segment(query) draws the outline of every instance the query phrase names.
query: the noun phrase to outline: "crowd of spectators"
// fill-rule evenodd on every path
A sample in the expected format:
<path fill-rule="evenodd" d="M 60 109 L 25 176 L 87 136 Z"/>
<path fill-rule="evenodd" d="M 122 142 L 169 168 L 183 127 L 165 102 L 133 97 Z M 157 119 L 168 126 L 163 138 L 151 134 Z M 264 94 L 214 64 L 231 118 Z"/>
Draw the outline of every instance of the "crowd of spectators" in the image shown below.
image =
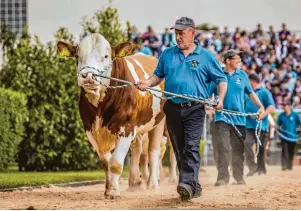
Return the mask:
<path fill-rule="evenodd" d="M 198 31 L 195 38 L 201 46 L 210 50 L 215 54 L 222 64 L 222 56 L 225 51 L 233 48 L 242 51 L 242 63 L 241 68 L 249 74 L 255 72 L 259 74 L 262 80 L 262 85 L 272 92 L 277 108 L 282 108 L 283 102 L 290 102 L 294 108 L 301 109 L 301 37 L 290 31 L 285 23 L 283 23 L 280 31 L 276 32 L 271 25 L 268 30 L 264 30 L 261 24 L 258 24 L 255 30 L 251 31 L 244 30 L 238 27 L 231 33 L 225 26 L 222 32 L 219 28 L 209 31 Z M 162 34 L 158 34 L 150 25 L 145 33 L 141 33 L 137 31 L 136 27 L 132 27 L 130 36 L 133 41 L 137 43 L 139 47 L 138 52 L 159 57 L 162 52 L 168 47 L 176 44 L 174 35 L 167 27 Z"/>

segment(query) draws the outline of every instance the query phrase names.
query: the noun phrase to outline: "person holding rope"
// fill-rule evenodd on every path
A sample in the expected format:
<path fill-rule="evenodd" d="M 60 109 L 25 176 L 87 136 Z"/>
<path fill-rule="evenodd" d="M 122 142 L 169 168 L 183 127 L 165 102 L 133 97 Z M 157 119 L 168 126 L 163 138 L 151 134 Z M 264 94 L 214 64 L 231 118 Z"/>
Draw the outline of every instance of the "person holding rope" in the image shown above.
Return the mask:
<path fill-rule="evenodd" d="M 293 162 L 294 152 L 296 144 L 298 141 L 298 134 L 297 129 L 301 124 L 301 118 L 299 114 L 293 111 L 289 102 L 284 102 L 284 112 L 281 113 L 278 118 L 277 123 L 280 127 L 280 136 L 282 148 L 282 169 L 283 171 L 288 170 L 292 170 L 293 166 Z"/>
<path fill-rule="evenodd" d="M 224 98 L 227 88 L 227 80 L 223 71 L 219 63 L 213 53 L 202 47 L 194 40 L 196 33 L 196 29 L 194 21 L 190 18 L 186 17 L 182 17 L 174 23 L 176 24 L 170 29 L 175 29 L 175 32 L 177 45 L 167 48 L 161 55 L 159 59 L 158 65 L 152 76 L 146 80 L 137 82 L 137 88 L 143 91 L 149 87 L 158 86 L 165 78 L 165 91 L 182 95 L 187 94 L 200 97 L 205 99 L 209 98 L 209 90 L 211 81 L 217 84 L 219 92 L 219 100 L 216 109 L 222 109 Z M 203 132 L 203 128 L 205 116 L 205 105 L 198 102 L 178 97 L 179 98 L 172 98 L 166 101 L 163 109 L 166 115 L 166 122 L 168 130 L 177 161 L 179 172 L 179 182 L 177 188 L 177 192 L 179 193 L 182 200 L 188 200 L 200 196 L 202 189 L 198 179 L 201 158 L 200 157 L 199 147 Z"/>
<path fill-rule="evenodd" d="M 246 163 L 249 168 L 249 172 L 246 176 L 253 176 L 257 171 L 259 175 L 260 174 L 266 174 L 265 157 L 265 150 L 267 143 L 267 137 L 269 125 L 268 120 L 268 115 L 275 110 L 275 103 L 272 96 L 271 92 L 261 86 L 261 82 L 259 76 L 254 73 L 249 75 L 249 79 L 252 87 L 265 109 L 265 111 L 263 115 L 264 119 L 262 121 L 262 125 L 260 129 L 259 127 L 260 135 L 259 140 L 260 138 L 261 145 L 256 144 L 259 148 L 259 153 L 257 157 L 257 165 L 255 162 L 253 149 L 252 148 L 253 144 L 257 142 L 257 139 L 255 135 L 255 131 L 257 124 L 256 118 L 251 117 L 246 117 L 246 130 L 245 149 Z M 257 111 L 257 106 L 246 96 L 246 112 L 253 113 Z"/>
<path fill-rule="evenodd" d="M 229 175 L 230 153 L 232 147 L 232 162 L 233 176 L 237 183 L 238 184 L 246 184 L 243 177 L 244 147 L 246 117 L 243 115 L 228 114 L 224 112 L 215 111 L 215 123 L 217 138 L 218 162 L 217 161 L 218 174 L 215 186 L 225 185 L 229 183 Z M 258 108 L 258 119 L 262 119 L 264 112 L 264 108 L 257 96 L 254 92 L 250 84 L 247 73 L 239 69 L 239 66 L 241 61 L 240 52 L 233 49 L 230 49 L 224 54 L 225 72 L 228 82 L 228 87 L 224 102 L 224 109 L 226 109 L 242 113 L 245 113 L 245 93 L 249 96 L 252 101 Z M 212 84 L 210 93 L 217 95 L 216 85 Z"/>

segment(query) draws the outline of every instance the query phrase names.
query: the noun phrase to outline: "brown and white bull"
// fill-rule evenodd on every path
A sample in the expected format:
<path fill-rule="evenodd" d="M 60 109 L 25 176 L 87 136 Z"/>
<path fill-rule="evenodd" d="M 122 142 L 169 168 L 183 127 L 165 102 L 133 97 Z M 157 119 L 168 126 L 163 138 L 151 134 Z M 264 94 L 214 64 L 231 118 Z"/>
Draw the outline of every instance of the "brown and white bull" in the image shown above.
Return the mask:
<path fill-rule="evenodd" d="M 106 179 L 106 186 L 105 194 L 106 198 L 114 198 L 120 196 L 119 181 L 120 176 L 123 170 L 124 160 L 131 146 L 132 157 L 131 160 L 131 168 L 132 178 L 129 179 L 130 183 L 135 183 L 140 175 L 134 172 L 139 172 L 139 159 L 141 152 L 141 140 L 140 136 L 147 133 L 149 140 L 148 148 L 149 156 L 150 172 L 148 180 L 148 187 L 157 188 L 158 184 L 157 176 L 160 152 L 160 143 L 162 139 L 165 121 L 165 117 L 162 110 L 164 102 L 158 98 L 147 92 L 141 92 L 133 86 L 125 87 L 127 88 L 111 89 L 107 88 L 101 84 L 109 86 L 124 85 L 122 83 L 96 76 L 100 74 L 133 82 L 146 79 L 151 75 L 157 65 L 157 59 L 151 56 L 147 56 L 142 54 L 129 55 L 133 47 L 132 43 L 123 43 L 115 47 L 111 46 L 110 44 L 101 34 L 93 33 L 82 39 L 80 43 L 76 46 L 60 41 L 57 44 L 58 51 L 67 57 L 75 57 L 77 61 L 78 77 L 78 84 L 81 88 L 79 104 L 80 113 L 86 134 L 90 142 L 96 150 L 105 167 Z M 163 90 L 163 84 L 155 88 Z M 161 96 L 161 94 L 157 93 L 155 94 Z"/>

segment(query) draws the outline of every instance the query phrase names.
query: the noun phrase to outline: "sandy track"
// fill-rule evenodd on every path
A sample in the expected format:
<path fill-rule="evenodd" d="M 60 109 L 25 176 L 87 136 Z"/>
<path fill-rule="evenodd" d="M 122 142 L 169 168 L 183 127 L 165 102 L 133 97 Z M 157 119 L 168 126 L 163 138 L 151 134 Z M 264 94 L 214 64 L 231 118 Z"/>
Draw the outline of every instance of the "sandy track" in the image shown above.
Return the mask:
<path fill-rule="evenodd" d="M 73 188 L 63 188 L 53 186 L 49 188 L 37 189 L 30 191 L 20 191 L 0 193 L 0 209 L 26 209 L 31 206 L 36 209 L 135 209 L 301 209 L 301 166 L 294 167 L 293 171 L 282 172 L 279 166 L 268 167 L 268 174 L 263 176 L 256 175 L 251 178 L 246 178 L 247 185 L 242 186 L 232 185 L 234 179 L 231 179 L 229 185 L 221 187 L 216 187 L 213 185 L 218 171 L 213 167 L 204 168 L 206 172 L 200 172 L 200 180 L 203 187 L 203 196 L 188 202 L 181 202 L 178 198 L 175 184 L 169 184 L 167 180 L 163 181 L 159 190 L 143 190 L 132 192 L 127 191 L 127 181 L 122 179 L 121 183 L 122 197 L 116 200 L 105 199 L 103 195 L 104 191 L 104 185 L 97 185 Z"/>

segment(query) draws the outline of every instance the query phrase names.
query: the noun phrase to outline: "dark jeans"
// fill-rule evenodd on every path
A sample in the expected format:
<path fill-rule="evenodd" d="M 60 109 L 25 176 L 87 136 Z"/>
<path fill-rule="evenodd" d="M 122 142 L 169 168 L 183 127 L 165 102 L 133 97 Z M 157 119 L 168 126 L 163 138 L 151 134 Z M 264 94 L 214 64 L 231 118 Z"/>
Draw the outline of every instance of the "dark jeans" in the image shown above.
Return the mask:
<path fill-rule="evenodd" d="M 262 145 L 260 146 L 259 147 L 259 152 L 257 158 L 257 165 L 255 162 L 255 156 L 252 147 L 254 143 L 257 143 L 257 140 L 255 134 L 255 129 L 247 129 L 246 132 L 245 149 L 245 153 L 247 166 L 248 166 L 250 171 L 253 171 L 257 169 L 258 172 L 261 172 L 266 173 L 265 158 L 265 150 L 267 142 L 267 132 L 261 131 L 260 134 L 260 138 L 259 136 Z"/>
<path fill-rule="evenodd" d="M 287 141 L 283 139 L 281 139 L 282 151 L 282 169 L 287 169 L 292 170 L 293 165 L 294 149 L 295 151 L 296 142 Z"/>
<path fill-rule="evenodd" d="M 242 135 L 241 138 L 232 125 L 226 123 L 221 121 L 215 123 L 217 139 L 218 161 L 217 167 L 218 169 L 218 175 L 217 180 L 223 180 L 228 183 L 229 181 L 229 170 L 228 170 L 230 162 L 231 156 L 231 147 L 232 149 L 232 161 L 233 175 L 234 179 L 238 181 L 243 179 L 243 174 L 244 150 L 245 127 L 241 126 L 236 126 Z"/>
<path fill-rule="evenodd" d="M 199 171 L 201 159 L 199 149 L 200 141 L 203 133 L 203 129 L 205 114 L 204 106 L 201 104 L 199 104 L 189 108 L 179 108 L 172 104 L 167 101 L 164 106 L 164 111 L 166 115 L 166 121 L 167 127 L 171 141 L 176 157 L 179 170 L 179 183 L 184 183 L 190 186 L 194 194 L 196 189 L 200 187 L 198 180 Z"/>

